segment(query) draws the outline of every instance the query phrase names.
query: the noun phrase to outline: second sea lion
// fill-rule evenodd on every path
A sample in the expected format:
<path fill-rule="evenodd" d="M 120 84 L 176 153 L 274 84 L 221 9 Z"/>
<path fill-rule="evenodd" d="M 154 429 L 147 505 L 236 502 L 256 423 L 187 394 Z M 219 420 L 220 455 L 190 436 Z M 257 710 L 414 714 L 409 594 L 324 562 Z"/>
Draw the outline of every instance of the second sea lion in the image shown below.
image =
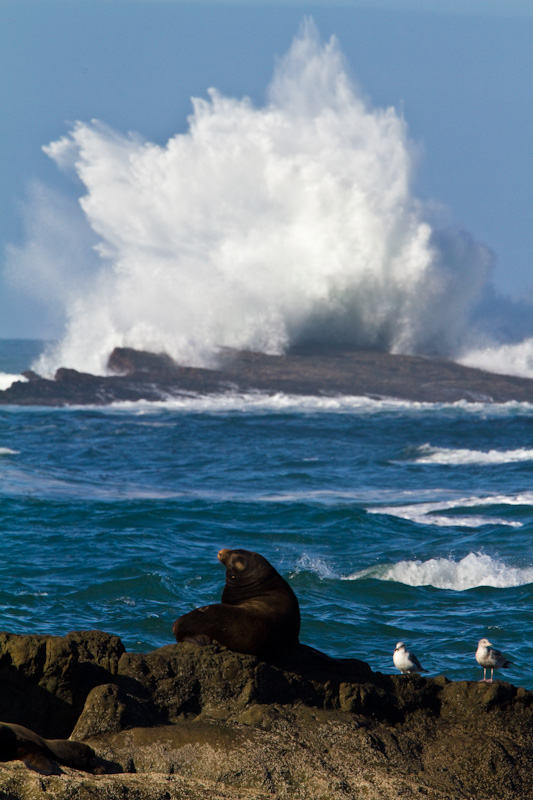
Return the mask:
<path fill-rule="evenodd" d="M 90 772 L 94 771 L 98 760 L 92 748 L 83 743 L 62 739 L 46 739 L 26 727 L 12 723 L 0 722 L 0 761 L 22 760 L 28 767 L 48 776 L 54 772 L 53 760 L 65 766 Z"/>

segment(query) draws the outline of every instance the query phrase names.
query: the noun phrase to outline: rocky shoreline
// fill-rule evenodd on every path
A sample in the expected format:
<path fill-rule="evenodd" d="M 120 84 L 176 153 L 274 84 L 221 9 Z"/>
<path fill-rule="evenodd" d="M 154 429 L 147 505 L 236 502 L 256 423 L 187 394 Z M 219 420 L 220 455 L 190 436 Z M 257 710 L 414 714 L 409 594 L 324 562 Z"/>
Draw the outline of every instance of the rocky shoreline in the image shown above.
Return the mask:
<path fill-rule="evenodd" d="M 67 737 L 90 744 L 99 759 L 101 775 L 57 766 L 52 775 L 42 775 L 13 760 L 0 766 L 0 797 L 12 800 L 28 800 L 35 797 L 155 800 L 262 799 L 275 797 L 305 800 L 428 798 L 451 800 L 463 798 L 511 800 L 533 797 L 533 692 L 500 681 L 489 684 L 417 676 L 382 675 L 356 659 L 331 660 L 311 648 L 302 647 L 277 662 L 267 663 L 253 656 L 238 654 L 217 646 L 199 647 L 189 643 L 174 644 L 146 653 L 127 653 L 119 638 L 96 630 L 57 636 L 0 634 L 0 719 L 28 727 L 47 739 Z"/>
<path fill-rule="evenodd" d="M 316 348 L 297 348 L 284 355 L 268 355 L 256 352 L 224 350 L 220 352 L 216 366 L 210 369 L 181 366 L 164 354 L 149 353 L 128 348 L 115 348 L 109 359 L 107 376 L 98 376 L 64 368 L 58 369 L 53 379 L 46 379 L 30 371 L 25 373 L 26 381 L 18 381 L 0 393 L 0 405 L 60 406 L 71 405 L 105 405 L 122 401 L 156 401 L 179 395 L 258 391 L 272 394 L 364 396 L 377 399 L 386 398 L 423 402 L 533 402 L 533 379 L 495 374 L 467 367 L 442 359 L 364 351 Z"/>

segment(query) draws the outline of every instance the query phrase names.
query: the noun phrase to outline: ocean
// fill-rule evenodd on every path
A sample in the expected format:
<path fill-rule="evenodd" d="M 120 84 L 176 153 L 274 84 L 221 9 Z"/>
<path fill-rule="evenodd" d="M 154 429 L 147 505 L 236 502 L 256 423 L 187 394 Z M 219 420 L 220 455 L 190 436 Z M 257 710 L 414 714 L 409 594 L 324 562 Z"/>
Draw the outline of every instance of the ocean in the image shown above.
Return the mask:
<path fill-rule="evenodd" d="M 184 396 L 160 402 L 61 408 L 0 407 L 1 628 L 16 633 L 64 634 L 72 630 L 97 628 L 119 635 L 129 650 L 146 651 L 172 642 L 172 621 L 192 608 L 219 601 L 225 577 L 216 555 L 221 547 L 260 551 L 287 578 L 299 598 L 302 612 L 301 640 L 334 656 L 362 658 L 376 670 L 393 673 L 392 654 L 397 641 L 404 640 L 431 675 L 474 680 L 483 677 L 474 657 L 477 641 L 485 636 L 513 662 L 501 677 L 533 689 L 531 631 L 533 499 L 533 406 L 521 404 L 426 404 L 348 397 L 298 397 L 230 392 L 217 396 Z M 307 20 L 276 67 L 262 106 L 206 88 L 206 96 L 192 99 L 192 114 L 166 142 L 149 142 L 141 134 L 115 132 L 103 121 L 76 121 L 67 133 L 42 148 L 54 163 L 74 177 L 75 197 L 39 186 L 30 200 L 32 222 L 25 243 L 8 247 L 7 270 L 64 334 L 51 348 L 38 341 L 0 341 L 0 389 L 29 367 L 51 376 L 59 366 L 105 375 L 108 356 L 117 345 L 167 354 L 183 365 L 209 366 L 219 347 L 282 354 L 290 345 L 341 343 L 361 349 L 439 355 L 496 372 L 533 377 L 533 315 L 526 301 L 500 297 L 490 281 L 495 255 L 465 230 L 439 229 L 437 209 L 412 193 L 417 156 L 402 112 L 374 107 L 353 79 L 336 37 L 323 44 L 312 20 Z"/>
<path fill-rule="evenodd" d="M 119 635 L 129 651 L 147 651 L 173 642 L 172 622 L 194 607 L 219 601 L 225 574 L 216 557 L 221 547 L 253 549 L 268 558 L 294 589 L 302 610 L 301 641 L 334 656 L 361 658 L 380 672 L 395 673 L 391 656 L 397 641 L 404 640 L 430 674 L 475 681 L 483 676 L 473 656 L 478 639 L 486 637 L 513 662 L 499 677 L 533 689 L 532 628 L 533 561 L 530 538 L 533 532 L 533 405 L 521 404 L 424 404 L 349 397 L 300 397 L 229 393 L 217 396 L 187 396 L 156 403 L 119 404 L 107 407 L 0 407 L 0 524 L 3 557 L 0 566 L 1 629 L 14 633 L 63 635 L 72 630 L 99 629 Z M 39 341 L 1 340 L 0 345 L 0 382 L 30 367 L 45 346 Z"/>

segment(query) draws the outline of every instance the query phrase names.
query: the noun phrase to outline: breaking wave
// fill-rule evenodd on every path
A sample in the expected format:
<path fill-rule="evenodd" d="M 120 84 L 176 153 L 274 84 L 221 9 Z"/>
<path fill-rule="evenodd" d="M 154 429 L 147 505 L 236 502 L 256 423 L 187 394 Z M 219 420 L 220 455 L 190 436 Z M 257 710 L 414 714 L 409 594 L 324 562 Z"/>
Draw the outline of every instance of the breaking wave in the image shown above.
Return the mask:
<path fill-rule="evenodd" d="M 502 562 L 483 554 L 470 553 L 459 561 L 443 558 L 436 558 L 425 561 L 402 561 L 396 564 L 373 567 L 349 576 L 346 580 L 357 580 L 363 578 L 373 578 L 385 581 L 393 581 L 412 586 L 432 586 L 436 588 L 462 591 L 483 586 L 502 588 L 521 586 L 533 583 L 533 567 L 521 568 L 507 566 Z"/>
<path fill-rule="evenodd" d="M 459 465 L 484 465 L 503 464 L 519 462 L 533 461 L 533 448 L 521 448 L 510 450 L 497 450 L 481 451 L 462 448 L 437 448 L 427 444 L 418 448 L 418 455 L 415 460 L 418 464 Z"/>
<path fill-rule="evenodd" d="M 278 64 L 263 108 L 210 89 L 207 98 L 195 98 L 187 130 L 160 146 L 137 135 L 122 135 L 98 121 L 76 123 L 69 134 L 43 148 L 59 166 L 73 171 L 86 190 L 78 209 L 66 212 L 64 203 L 41 192 L 33 239 L 23 248 L 10 248 L 10 270 L 29 290 L 51 288 L 50 307 L 63 309 L 67 333 L 34 367 L 46 375 L 60 365 L 103 374 L 111 350 L 118 345 L 165 352 L 185 364 L 210 365 L 221 346 L 279 353 L 298 343 L 336 343 L 406 353 L 439 353 L 478 364 L 493 347 L 486 366 L 493 368 L 502 347 L 522 345 L 515 351 L 515 369 L 533 375 L 533 317 L 529 308 L 505 315 L 517 323 L 494 341 L 493 324 L 503 306 L 490 287 L 492 255 L 466 232 L 433 230 L 424 209 L 412 192 L 411 181 L 417 157 L 402 116 L 392 108 L 372 108 L 351 79 L 336 38 L 322 44 L 312 21 L 305 22 L 286 56 Z"/>

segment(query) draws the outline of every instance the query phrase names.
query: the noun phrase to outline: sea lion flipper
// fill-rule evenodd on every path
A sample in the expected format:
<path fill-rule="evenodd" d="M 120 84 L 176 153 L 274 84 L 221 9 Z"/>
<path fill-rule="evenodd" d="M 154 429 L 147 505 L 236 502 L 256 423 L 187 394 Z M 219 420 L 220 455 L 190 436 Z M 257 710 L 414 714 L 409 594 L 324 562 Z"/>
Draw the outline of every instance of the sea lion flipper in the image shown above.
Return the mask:
<path fill-rule="evenodd" d="M 194 643 L 199 646 L 207 646 L 212 644 L 212 639 L 208 636 L 204 634 L 188 634 L 179 641 Z"/>
<path fill-rule="evenodd" d="M 28 751 L 20 755 L 20 760 L 29 768 L 43 775 L 51 775 L 58 770 L 54 769 L 54 765 L 52 763 L 44 754 L 37 752 L 28 750 Z"/>

